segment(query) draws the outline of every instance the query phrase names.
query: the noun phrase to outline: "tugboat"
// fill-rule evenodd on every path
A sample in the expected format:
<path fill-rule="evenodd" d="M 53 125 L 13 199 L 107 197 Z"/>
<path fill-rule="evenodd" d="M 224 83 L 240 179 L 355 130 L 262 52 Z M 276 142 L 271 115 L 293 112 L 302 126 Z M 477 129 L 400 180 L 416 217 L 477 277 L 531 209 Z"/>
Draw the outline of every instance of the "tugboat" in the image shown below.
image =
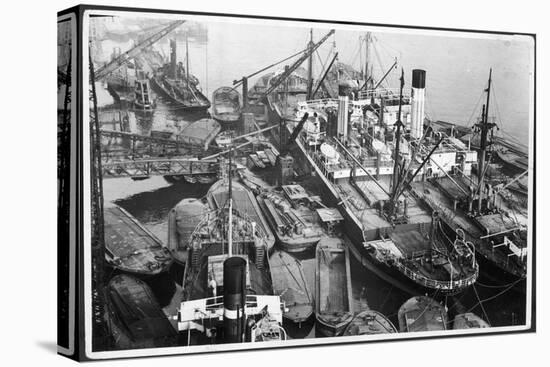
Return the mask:
<path fill-rule="evenodd" d="M 244 256 L 233 256 L 229 254 L 213 271 L 213 277 L 222 282 L 212 286 L 213 293 L 210 297 L 199 299 L 187 300 L 181 303 L 178 314 L 178 331 L 187 333 L 187 345 L 192 345 L 196 341 L 200 344 L 259 342 L 283 341 L 287 339 L 287 335 L 282 325 L 282 314 L 284 307 L 280 300 L 279 296 L 269 295 L 258 295 L 252 292 L 250 286 L 250 264 Z M 222 295 L 217 296 L 216 290 L 220 290 Z M 212 279 L 210 283 L 216 282 Z"/>
<path fill-rule="evenodd" d="M 268 255 L 268 238 L 265 231 L 249 216 L 236 207 L 239 197 L 234 197 L 230 159 L 227 192 L 222 202 L 218 201 L 220 197 L 216 190 L 207 194 L 208 202 L 217 205 L 217 209 L 212 213 L 208 213 L 196 227 L 190 237 L 189 254 L 183 280 L 184 295 L 179 314 L 179 330 L 188 332 L 188 343 L 192 343 L 192 330 L 200 332 L 197 338 L 206 337 L 213 343 L 222 341 L 229 342 L 284 340 L 287 336 L 281 326 L 283 307 L 278 296 L 273 295 L 272 275 Z M 241 338 L 246 328 L 246 341 Z M 218 334 L 219 328 L 223 328 L 223 333 Z M 226 310 L 235 310 L 234 314 Z M 220 317 L 224 322 L 220 326 Z"/>
<path fill-rule="evenodd" d="M 273 291 L 268 253 L 274 242 L 273 235 L 269 236 L 266 230 L 265 222 L 261 223 L 263 218 L 250 192 L 232 179 L 232 165 L 230 157 L 227 177 L 223 177 L 211 187 L 207 193 L 205 200 L 210 209 L 195 228 L 189 238 L 189 252 L 184 277 L 184 287 L 185 299 L 191 300 L 206 297 L 211 292 L 215 293 L 217 289 L 209 289 L 209 282 L 213 281 L 219 285 L 224 283 L 219 271 L 223 263 L 228 256 L 240 256 L 247 260 L 247 271 L 249 275 L 247 282 L 248 287 L 256 294 L 272 295 Z"/>
<path fill-rule="evenodd" d="M 316 304 L 316 329 L 321 335 L 330 337 L 341 335 L 344 330 L 353 318 L 353 305 L 351 281 L 349 252 L 347 247 L 340 239 L 332 237 L 325 237 L 317 244 L 316 253 L 316 276 L 315 280 L 316 290 L 315 294 Z"/>
<path fill-rule="evenodd" d="M 169 250 L 165 247 L 159 239 L 148 230 L 135 218 L 124 209 L 116 205 L 104 208 L 105 246 L 105 256 L 108 264 L 119 270 L 137 275 L 148 276 L 156 275 L 168 271 L 173 261 Z"/>
<path fill-rule="evenodd" d="M 365 310 L 356 315 L 344 331 L 343 336 L 368 335 L 391 333 L 397 333 L 397 330 L 393 324 L 381 313 L 373 310 Z"/>
<path fill-rule="evenodd" d="M 315 209 L 324 207 L 320 204 L 321 200 L 319 197 L 313 197 L 307 194 L 303 187 L 299 185 L 283 185 L 280 191 L 271 190 L 268 192 L 263 192 L 257 196 L 257 200 L 271 227 L 277 238 L 278 242 L 282 249 L 289 252 L 299 252 L 304 251 L 316 245 L 325 233 L 319 223 L 318 216 Z"/>
<path fill-rule="evenodd" d="M 421 296 L 411 297 L 398 309 L 399 331 L 402 332 L 435 331 L 442 331 L 447 330 L 448 319 L 447 312 L 443 306 L 432 298 Z"/>
<path fill-rule="evenodd" d="M 213 104 L 212 109 L 212 117 L 223 125 L 231 125 L 236 123 L 240 120 L 241 106 L 241 98 L 239 92 L 233 88 L 229 87 L 220 87 L 213 92 L 212 99 Z"/>
<path fill-rule="evenodd" d="M 177 63 L 176 58 L 176 40 L 170 40 L 170 46 L 171 50 L 170 57 L 170 62 L 164 65 L 161 69 L 157 70 L 155 74 L 151 79 L 151 83 L 158 93 L 172 103 L 180 112 L 190 112 L 205 113 L 210 107 L 210 102 L 206 96 L 200 91 L 198 79 L 189 73 L 189 68 L 188 51 L 186 59 L 187 65 L 185 68 L 181 62 Z"/>
<path fill-rule="evenodd" d="M 480 317 L 472 313 L 466 313 L 460 314 L 455 316 L 453 323 L 453 330 L 464 329 L 490 328 L 490 326 L 487 322 Z"/>
<path fill-rule="evenodd" d="M 112 278 L 107 285 L 107 310 L 114 325 L 112 327 L 119 347 L 138 348 L 175 346 L 177 341 L 177 333 L 155 298 L 151 289 L 145 282 L 130 276 L 121 274 Z"/>
<path fill-rule="evenodd" d="M 150 88 L 149 81 L 145 76 L 143 70 L 136 70 L 138 77 L 135 82 L 134 91 L 134 98 L 133 102 L 135 111 L 143 112 L 148 113 L 152 112 L 156 106 L 156 102 L 153 100 Z"/>
<path fill-rule="evenodd" d="M 300 325 L 311 317 L 314 312 L 314 303 L 313 296 L 310 292 L 307 283 L 300 261 L 283 251 L 276 251 L 270 258 L 271 269 L 273 278 L 273 285 L 274 293 L 280 296 L 285 305 L 286 310 L 283 315 L 284 318 Z"/>

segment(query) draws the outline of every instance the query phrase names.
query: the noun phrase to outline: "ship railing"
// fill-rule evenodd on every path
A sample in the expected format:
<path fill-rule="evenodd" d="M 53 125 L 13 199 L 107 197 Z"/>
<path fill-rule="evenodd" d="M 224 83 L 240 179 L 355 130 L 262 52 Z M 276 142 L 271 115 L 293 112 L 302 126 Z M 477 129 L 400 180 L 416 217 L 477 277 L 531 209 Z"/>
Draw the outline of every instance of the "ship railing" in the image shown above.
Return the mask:
<path fill-rule="evenodd" d="M 400 259 L 394 263 L 398 269 L 410 279 L 428 288 L 450 291 L 467 287 L 475 283 L 479 274 L 479 267 L 476 262 L 473 273 L 465 277 L 462 277 L 458 279 L 446 281 L 432 279 L 412 269 L 408 266 Z"/>
<path fill-rule="evenodd" d="M 386 98 L 393 98 L 398 99 L 400 94 L 400 88 L 378 88 L 376 89 L 371 89 L 364 91 L 359 92 L 358 99 L 370 99 L 375 98 L 373 99 Z M 403 98 L 410 98 L 410 93 L 406 91 L 403 91 Z"/>
<path fill-rule="evenodd" d="M 521 276 L 525 276 L 526 272 L 526 257 L 522 258 L 520 265 L 515 261 L 510 262 L 510 256 L 506 256 L 506 260 L 499 258 L 494 256 L 494 247 L 488 244 L 481 243 L 480 245 L 476 247 L 486 258 L 490 258 L 492 263 L 493 262 L 498 265 L 502 268 L 516 274 L 520 274 Z"/>
<path fill-rule="evenodd" d="M 338 101 L 337 99 L 329 98 L 324 98 L 326 99 L 321 99 L 309 100 L 297 103 L 298 111 L 298 113 L 302 113 L 307 111 L 309 109 L 319 109 L 331 107 L 336 108 L 338 105 Z"/>

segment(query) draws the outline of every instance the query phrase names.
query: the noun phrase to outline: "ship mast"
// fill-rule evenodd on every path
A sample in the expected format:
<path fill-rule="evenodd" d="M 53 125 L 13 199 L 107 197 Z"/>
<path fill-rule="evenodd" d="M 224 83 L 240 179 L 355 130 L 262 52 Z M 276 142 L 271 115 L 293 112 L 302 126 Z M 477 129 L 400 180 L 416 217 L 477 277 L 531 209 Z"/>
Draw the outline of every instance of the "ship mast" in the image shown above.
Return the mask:
<path fill-rule="evenodd" d="M 487 96 L 486 103 L 482 109 L 482 117 L 481 122 L 476 125 L 481 129 L 480 150 L 480 154 L 478 168 L 478 212 L 481 212 L 482 207 L 483 191 L 484 177 L 486 169 L 485 164 L 486 155 L 486 151 L 488 143 L 487 140 L 488 132 L 492 130 L 496 124 L 488 122 L 489 110 L 490 97 L 490 93 L 492 78 L 492 67 L 489 73 L 488 85 L 486 90 Z"/>
<path fill-rule="evenodd" d="M 186 85 L 189 90 L 189 58 L 188 41 L 188 37 L 186 34 Z"/>
<path fill-rule="evenodd" d="M 310 40 L 307 47 L 310 54 L 308 60 L 308 70 L 307 91 L 307 100 L 310 100 L 312 98 L 313 80 L 313 49 L 314 45 L 313 40 L 313 30 L 311 27 L 310 32 Z"/>
<path fill-rule="evenodd" d="M 229 154 L 229 160 L 228 181 L 229 179 L 228 188 L 228 203 L 229 207 L 228 224 L 228 253 L 229 257 L 233 257 L 232 244 L 232 207 L 232 161 L 233 149 L 231 146 Z"/>
<path fill-rule="evenodd" d="M 368 70 L 369 66 L 369 48 L 371 40 L 371 33 L 367 32 L 365 36 L 365 63 L 364 76 L 363 74 L 364 79 L 364 83 L 368 91 L 369 74 Z"/>
<path fill-rule="evenodd" d="M 399 155 L 400 150 L 401 130 L 402 125 L 401 119 L 402 105 L 402 101 L 404 82 L 404 71 L 402 67 L 402 73 L 400 79 L 400 92 L 398 112 L 397 120 L 395 124 L 396 126 L 396 131 L 395 140 L 396 138 L 395 147 L 394 160 L 393 183 L 393 196 L 396 201 L 395 193 L 397 192 L 398 186 L 397 184 L 399 179 L 398 175 L 399 167 L 399 160 L 400 162 Z"/>

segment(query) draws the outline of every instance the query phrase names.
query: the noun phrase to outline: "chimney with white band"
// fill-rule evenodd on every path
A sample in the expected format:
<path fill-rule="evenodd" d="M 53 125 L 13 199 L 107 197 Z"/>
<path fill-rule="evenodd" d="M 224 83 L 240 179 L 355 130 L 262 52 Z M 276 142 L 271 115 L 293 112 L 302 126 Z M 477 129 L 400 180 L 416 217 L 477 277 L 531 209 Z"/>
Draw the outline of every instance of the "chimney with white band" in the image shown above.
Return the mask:
<path fill-rule="evenodd" d="M 412 70 L 412 81 L 411 104 L 411 113 L 412 117 L 411 126 L 411 137 L 414 139 L 420 139 L 423 134 L 423 126 L 425 115 L 425 84 L 426 74 L 425 70 L 417 69 Z"/>

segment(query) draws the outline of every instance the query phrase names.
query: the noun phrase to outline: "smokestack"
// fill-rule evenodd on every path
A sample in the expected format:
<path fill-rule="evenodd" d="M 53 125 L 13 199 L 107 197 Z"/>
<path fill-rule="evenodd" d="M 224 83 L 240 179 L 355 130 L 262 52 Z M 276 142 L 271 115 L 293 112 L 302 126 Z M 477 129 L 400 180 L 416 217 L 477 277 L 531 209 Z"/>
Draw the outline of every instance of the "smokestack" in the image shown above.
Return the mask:
<path fill-rule="evenodd" d="M 411 137 L 414 139 L 420 139 L 423 134 L 423 124 L 425 116 L 425 87 L 426 71 L 419 69 L 414 69 L 412 72 L 412 81 L 411 104 L 411 113 L 412 117 L 411 126 Z"/>
<path fill-rule="evenodd" d="M 177 76 L 177 53 L 176 40 L 174 39 L 170 39 L 170 69 L 171 77 L 175 79 Z"/>
<path fill-rule="evenodd" d="M 230 257 L 225 260 L 223 265 L 224 311 L 224 334 L 225 342 L 230 343 L 239 343 L 243 342 L 244 323 L 245 317 L 244 312 L 246 292 L 246 261 L 240 257 Z"/>
<path fill-rule="evenodd" d="M 337 130 L 338 136 L 343 136 L 346 140 L 348 133 L 348 113 L 349 99 L 349 95 L 351 91 L 351 86 L 343 83 L 339 85 L 338 109 Z"/>

